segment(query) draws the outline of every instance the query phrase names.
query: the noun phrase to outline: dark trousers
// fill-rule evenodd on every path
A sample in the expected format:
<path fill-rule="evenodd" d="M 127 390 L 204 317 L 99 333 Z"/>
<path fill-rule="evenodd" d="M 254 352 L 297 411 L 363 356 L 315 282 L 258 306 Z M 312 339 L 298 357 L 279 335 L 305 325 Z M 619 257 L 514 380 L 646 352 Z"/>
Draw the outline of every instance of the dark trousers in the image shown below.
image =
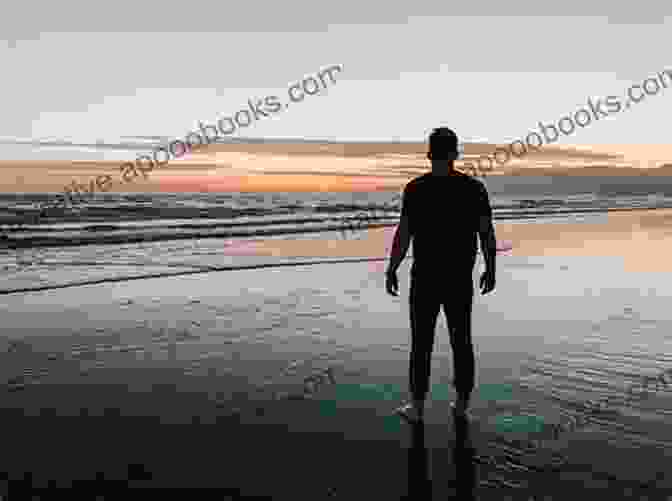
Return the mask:
<path fill-rule="evenodd" d="M 430 373 L 437 318 L 441 305 L 447 321 L 453 358 L 453 384 L 459 396 L 470 397 L 475 381 L 475 360 L 471 332 L 471 319 L 474 289 L 472 276 L 473 262 L 470 268 L 468 261 L 464 267 L 455 267 L 461 271 L 447 273 L 427 272 L 419 273 L 412 270 L 409 303 L 411 330 L 411 348 L 409 373 L 411 394 L 414 399 L 424 400 L 429 390 Z"/>

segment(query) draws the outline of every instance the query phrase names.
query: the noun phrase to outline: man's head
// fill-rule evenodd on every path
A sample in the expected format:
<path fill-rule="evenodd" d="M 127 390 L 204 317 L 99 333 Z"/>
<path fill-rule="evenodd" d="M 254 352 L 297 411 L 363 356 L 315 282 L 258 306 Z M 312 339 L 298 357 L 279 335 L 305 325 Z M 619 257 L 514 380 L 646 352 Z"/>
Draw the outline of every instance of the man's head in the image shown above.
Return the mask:
<path fill-rule="evenodd" d="M 458 158 L 459 154 L 458 145 L 459 141 L 457 135 L 450 129 L 446 127 L 440 127 L 434 129 L 429 136 L 429 150 L 427 156 L 433 163 L 437 162 L 442 163 L 451 163 Z"/>

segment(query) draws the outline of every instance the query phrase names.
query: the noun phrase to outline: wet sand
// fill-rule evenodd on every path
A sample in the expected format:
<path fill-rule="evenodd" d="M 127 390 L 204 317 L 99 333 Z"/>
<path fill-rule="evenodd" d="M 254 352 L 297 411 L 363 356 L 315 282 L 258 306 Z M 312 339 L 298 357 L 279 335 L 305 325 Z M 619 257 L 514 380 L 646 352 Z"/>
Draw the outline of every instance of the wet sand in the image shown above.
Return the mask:
<path fill-rule="evenodd" d="M 392 298 L 384 293 L 384 261 L 220 272 L 92 285 L 0 297 L 0 413 L 4 435 L 0 469 L 8 478 L 0 493 L 23 487 L 76 487 L 100 495 L 119 487 L 217 487 L 232 496 L 271 496 L 275 499 L 403 499 L 421 499 L 429 477 L 435 500 L 476 492 L 481 499 L 550 500 L 605 494 L 609 499 L 666 500 L 672 493 L 672 480 L 668 474 L 672 440 L 672 394 L 664 376 L 658 389 L 642 380 L 672 369 L 669 301 L 672 285 L 665 274 L 667 263 L 648 257 L 642 270 L 626 266 L 637 256 L 657 255 L 666 247 L 664 210 L 645 215 L 611 216 L 604 223 L 567 225 L 497 224 L 498 238 L 514 241 L 513 255 L 498 259 L 498 286 L 494 294 L 476 298 L 473 323 L 478 372 L 468 439 L 450 414 L 452 362 L 444 318 L 439 318 L 432 377 L 432 395 L 423 436 L 391 412 L 406 397 L 409 341 L 407 299 L 409 261 L 400 270 L 401 297 Z M 385 255 L 392 234 L 373 229 L 357 241 L 306 239 L 301 248 L 307 257 Z M 250 244 L 234 258 L 264 260 L 296 257 L 296 241 L 277 239 Z M 223 250 L 208 262 L 220 263 L 227 253 Z M 196 257 L 182 264 L 195 267 L 204 259 Z M 644 236 L 662 236 L 646 246 Z M 628 242 L 640 234 L 639 247 Z"/>

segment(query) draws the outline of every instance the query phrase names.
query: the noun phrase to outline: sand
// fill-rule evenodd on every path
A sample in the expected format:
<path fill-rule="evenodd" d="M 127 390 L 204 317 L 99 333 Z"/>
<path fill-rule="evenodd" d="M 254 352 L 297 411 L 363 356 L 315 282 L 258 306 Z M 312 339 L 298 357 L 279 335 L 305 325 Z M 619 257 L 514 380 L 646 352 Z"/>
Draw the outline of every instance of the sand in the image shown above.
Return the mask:
<path fill-rule="evenodd" d="M 548 500 L 592 497 L 662 500 L 672 495 L 672 479 L 667 475 L 672 441 L 672 395 L 669 388 L 646 388 L 646 395 L 626 400 L 623 395 L 646 377 L 672 368 L 669 301 L 672 285 L 650 259 L 648 269 L 633 272 L 625 264 L 631 235 L 664 235 L 665 213 L 611 217 L 598 225 L 498 224 L 498 237 L 514 241 L 513 255 L 498 259 L 498 287 L 492 295 L 476 298 L 473 324 L 478 372 L 468 439 L 460 448 L 463 433 L 450 414 L 452 362 L 444 318 L 440 316 L 432 377 L 432 396 L 423 437 L 392 413 L 406 396 L 408 345 L 408 260 L 399 269 L 401 296 L 393 299 L 384 292 L 384 262 L 348 263 L 197 274 L 6 295 L 0 298 L 0 409 L 4 435 L 0 469 L 9 479 L 0 493 L 25 486 L 44 487 L 74 486 L 100 495 L 116 487 L 219 487 L 223 494 L 263 495 L 283 499 L 418 499 L 429 482 L 436 500 L 475 492 L 483 499 Z M 308 256 L 361 255 L 392 238 L 388 230 L 366 232 L 359 242 L 340 241 L 338 251 L 325 240 L 302 246 Z M 294 241 L 280 239 L 255 243 L 245 254 L 258 260 L 285 259 L 296 249 Z M 646 254 L 668 245 L 663 239 L 639 249 Z M 603 402 L 601 413 L 590 402 Z"/>

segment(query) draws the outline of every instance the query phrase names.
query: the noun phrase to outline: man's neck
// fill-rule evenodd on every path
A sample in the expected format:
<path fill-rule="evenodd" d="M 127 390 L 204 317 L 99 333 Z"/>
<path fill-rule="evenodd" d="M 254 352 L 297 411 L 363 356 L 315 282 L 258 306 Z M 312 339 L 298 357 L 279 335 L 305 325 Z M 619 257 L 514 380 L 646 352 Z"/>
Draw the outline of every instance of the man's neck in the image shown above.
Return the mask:
<path fill-rule="evenodd" d="M 454 163 L 452 161 L 450 162 L 433 163 L 431 171 L 433 175 L 442 176 L 446 176 L 455 175 L 457 172 L 454 167 Z"/>

